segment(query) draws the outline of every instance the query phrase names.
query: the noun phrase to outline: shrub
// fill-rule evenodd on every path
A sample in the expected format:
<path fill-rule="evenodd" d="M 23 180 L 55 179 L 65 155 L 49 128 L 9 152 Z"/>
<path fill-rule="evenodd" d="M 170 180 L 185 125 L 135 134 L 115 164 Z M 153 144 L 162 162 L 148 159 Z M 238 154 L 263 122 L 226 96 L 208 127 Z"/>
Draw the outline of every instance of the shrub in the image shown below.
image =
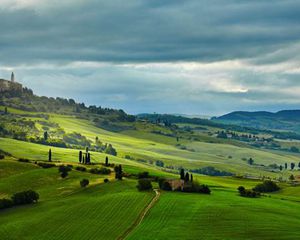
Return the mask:
<path fill-rule="evenodd" d="M 22 162 L 26 163 L 31 162 L 27 159 L 21 158 L 17 160 L 20 162 Z"/>
<path fill-rule="evenodd" d="M 109 181 L 109 179 L 105 178 L 104 181 L 104 183 L 108 183 Z"/>
<path fill-rule="evenodd" d="M 159 178 L 158 180 L 159 188 L 162 188 L 163 182 L 167 180 L 164 178 Z"/>
<path fill-rule="evenodd" d="M 62 178 L 66 178 L 68 176 L 68 172 L 61 172 L 60 174 Z"/>
<path fill-rule="evenodd" d="M 140 172 L 142 173 L 138 173 L 138 178 L 140 179 L 149 178 L 149 172 Z"/>
<path fill-rule="evenodd" d="M 160 167 L 164 167 L 164 162 L 160 160 L 157 160 L 155 163 L 156 166 Z"/>
<path fill-rule="evenodd" d="M 16 205 L 29 204 L 35 202 L 37 202 L 39 198 L 39 194 L 32 190 L 27 190 L 29 191 L 25 191 L 16 193 L 12 196 L 12 200 L 15 206 Z"/>
<path fill-rule="evenodd" d="M 0 160 L 5 158 L 6 157 L 2 154 L 0 154 Z"/>
<path fill-rule="evenodd" d="M 94 168 L 90 169 L 90 173 L 95 174 L 102 174 L 106 175 L 111 173 L 111 170 L 107 168 L 101 167 L 103 168 Z"/>
<path fill-rule="evenodd" d="M 69 166 L 61 165 L 61 167 L 60 165 L 58 170 L 60 173 L 62 178 L 64 178 L 68 176 L 68 172 L 72 170 L 71 169 Z"/>
<path fill-rule="evenodd" d="M 10 199 L 0 199 L 0 209 L 2 209 L 9 208 L 13 206 L 13 201 Z"/>
<path fill-rule="evenodd" d="M 143 191 L 150 190 L 152 189 L 152 185 L 150 180 L 148 179 L 140 179 L 139 178 L 137 187 L 139 191 Z"/>
<path fill-rule="evenodd" d="M 38 162 L 37 165 L 43 168 L 51 168 L 57 166 L 55 164 L 51 163 L 42 162 Z"/>
<path fill-rule="evenodd" d="M 271 192 L 278 191 L 280 189 L 278 185 L 274 182 L 270 180 L 267 180 L 265 181 L 261 184 L 256 185 L 253 189 L 254 191 L 259 192 Z"/>
<path fill-rule="evenodd" d="M 87 179 L 82 179 L 80 182 L 80 186 L 83 187 L 85 187 L 89 185 L 89 180 Z"/>
<path fill-rule="evenodd" d="M 197 193 L 210 194 L 211 192 L 211 191 L 207 185 L 200 185 L 199 183 L 195 182 L 188 182 L 190 183 L 185 183 L 182 191 L 184 192 L 188 192 L 193 193 L 191 192 Z"/>
<path fill-rule="evenodd" d="M 172 188 L 169 182 L 167 181 L 163 181 L 161 188 L 163 190 L 167 191 L 171 191 L 172 189 Z"/>
<path fill-rule="evenodd" d="M 260 193 L 253 190 L 246 189 L 242 186 L 239 186 L 237 190 L 239 191 L 240 196 L 253 198 L 261 196 L 260 195 Z"/>
<path fill-rule="evenodd" d="M 81 166 L 77 166 L 75 169 L 79 171 L 85 172 L 86 170 L 86 168 Z"/>

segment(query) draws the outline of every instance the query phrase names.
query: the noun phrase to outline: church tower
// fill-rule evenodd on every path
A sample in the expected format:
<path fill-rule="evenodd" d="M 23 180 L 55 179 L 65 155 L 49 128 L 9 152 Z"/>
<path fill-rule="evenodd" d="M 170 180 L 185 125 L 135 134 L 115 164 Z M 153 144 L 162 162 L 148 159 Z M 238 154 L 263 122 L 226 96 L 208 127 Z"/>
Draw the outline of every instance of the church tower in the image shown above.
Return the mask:
<path fill-rule="evenodd" d="M 13 71 L 11 74 L 11 82 L 14 82 L 15 81 L 15 77 Z"/>

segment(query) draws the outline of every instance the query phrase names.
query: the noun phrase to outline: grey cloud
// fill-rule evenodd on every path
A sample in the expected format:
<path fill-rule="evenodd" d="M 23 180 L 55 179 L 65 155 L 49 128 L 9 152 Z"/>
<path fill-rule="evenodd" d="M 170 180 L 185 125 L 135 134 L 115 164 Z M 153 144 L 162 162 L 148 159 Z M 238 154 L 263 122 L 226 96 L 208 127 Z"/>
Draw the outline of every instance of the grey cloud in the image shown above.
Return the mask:
<path fill-rule="evenodd" d="M 10 10 L 0 9 L 0 29 L 2 34 L 0 40 L 1 62 L 10 65 L 46 61 L 56 62 L 87 61 L 127 62 L 207 61 L 215 61 L 227 59 L 256 58 L 264 54 L 273 52 L 279 48 L 298 41 L 300 34 L 300 3 L 296 1 L 236 1 L 209 1 L 205 0 L 199 1 L 194 0 L 186 1 L 145 1 L 140 0 L 128 1 L 114 0 L 110 1 L 89 1 L 54 7 L 48 11 L 31 8 Z"/>

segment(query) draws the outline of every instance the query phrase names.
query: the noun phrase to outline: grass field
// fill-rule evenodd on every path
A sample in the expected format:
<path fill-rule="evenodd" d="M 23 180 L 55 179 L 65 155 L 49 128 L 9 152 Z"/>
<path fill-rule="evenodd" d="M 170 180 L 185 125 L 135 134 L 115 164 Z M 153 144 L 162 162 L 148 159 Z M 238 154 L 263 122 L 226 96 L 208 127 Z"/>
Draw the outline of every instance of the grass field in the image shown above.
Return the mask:
<path fill-rule="evenodd" d="M 110 175 L 98 175 L 72 170 L 66 180 L 60 177 L 57 168 L 44 169 L 37 166 L 33 161 L 48 161 L 48 149 L 51 147 L 53 163 L 78 165 L 78 150 L 53 147 L 6 138 L 0 138 L 0 149 L 13 154 L 0 162 L 0 198 L 9 197 L 16 192 L 32 189 L 40 193 L 40 201 L 36 204 L 18 207 L 0 211 L 0 239 L 117 239 L 133 224 L 154 197 L 154 191 L 138 192 L 136 188 L 137 183 L 136 179 L 126 178 L 122 181 L 114 181 L 114 172 Z M 242 185 L 249 189 L 262 181 L 257 179 L 230 177 L 215 177 L 194 174 L 194 179 L 210 186 L 212 195 L 191 194 L 174 192 L 162 192 L 158 202 L 150 210 L 140 225 L 131 232 L 127 239 L 276 239 L 299 239 L 300 186 L 293 186 L 288 182 L 280 183 L 281 191 L 255 199 L 245 198 L 238 196 L 237 187 Z M 97 135 L 102 142 L 113 144 L 119 155 L 113 156 L 98 152 L 91 152 L 91 160 L 95 164 L 86 168 L 100 167 L 108 155 L 110 163 L 121 164 L 126 173 L 136 174 L 147 170 L 151 175 L 169 178 L 178 178 L 178 168 L 182 167 L 190 169 L 210 166 L 242 175 L 280 177 L 287 179 L 290 174 L 299 175 L 299 170 L 290 171 L 286 170 L 281 173 L 270 171 L 261 165 L 292 163 L 299 163 L 299 154 L 287 154 L 283 152 L 261 150 L 230 142 L 212 143 L 184 138 L 177 142 L 175 137 L 152 133 L 160 127 L 136 122 L 135 129 L 120 131 L 109 131 L 95 126 L 90 121 L 66 115 L 50 114 L 49 121 L 56 123 L 67 133 L 78 132 L 93 142 Z M 90 179 L 90 185 L 86 188 L 80 188 L 79 181 L 84 178 Z M 172 166 L 176 169 L 156 167 L 155 160 L 162 160 L 166 166 Z M 253 157 L 256 164 L 251 166 L 244 160 Z M 23 163 L 16 160 L 20 158 L 28 158 L 32 163 Z M 8 109 L 15 114 L 26 114 L 22 111 Z M 104 177 L 110 179 L 109 183 L 103 184 Z M 33 120 L 37 117 L 32 114 L 28 118 Z M 125 155 L 129 155 L 132 159 L 125 159 Z M 185 146 L 186 150 L 179 148 Z M 153 183 L 156 188 L 158 183 Z"/>
<path fill-rule="evenodd" d="M 29 206 L 24 206 L 6 210 L 0 212 L 0 231 L 1 239 L 115 239 L 127 229 L 134 221 L 147 203 L 151 201 L 154 193 L 150 192 L 141 193 L 136 190 L 135 185 L 135 181 L 128 180 L 120 182 L 111 182 L 103 185 L 103 176 L 94 175 L 75 171 L 71 171 L 70 176 L 65 179 L 60 179 L 57 168 L 45 169 L 39 168 L 32 164 L 28 163 L 20 163 L 12 161 L 1 161 L 1 169 L 5 171 L 12 168 L 15 170 L 10 172 L 10 176 L 5 176 L 1 175 L 0 191 L 2 196 L 10 196 L 13 192 L 31 189 L 37 190 L 41 197 L 39 203 Z M 87 178 L 91 180 L 91 184 L 85 189 L 80 188 L 79 183 L 82 178 Z"/>
<path fill-rule="evenodd" d="M 236 192 L 229 190 L 219 190 L 208 196 L 191 194 L 171 193 L 163 194 L 158 202 L 150 212 L 148 216 L 138 228 L 132 233 L 128 239 L 271 239 L 300 239 L 300 234 L 298 228 L 300 221 L 299 217 L 300 207 L 299 203 L 281 200 L 265 197 L 258 199 L 247 199 L 236 196 Z"/>

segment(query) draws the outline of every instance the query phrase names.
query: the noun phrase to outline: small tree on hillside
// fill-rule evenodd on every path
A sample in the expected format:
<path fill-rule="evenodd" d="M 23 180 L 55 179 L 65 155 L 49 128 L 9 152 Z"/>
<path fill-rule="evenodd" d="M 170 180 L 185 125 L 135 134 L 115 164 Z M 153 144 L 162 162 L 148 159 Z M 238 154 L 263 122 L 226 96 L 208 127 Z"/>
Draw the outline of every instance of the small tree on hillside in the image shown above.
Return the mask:
<path fill-rule="evenodd" d="M 91 159 L 90 154 L 89 152 L 87 155 L 86 163 L 89 164 L 91 163 Z"/>
<path fill-rule="evenodd" d="M 79 161 L 81 164 L 82 160 L 82 156 L 83 158 L 82 151 L 79 151 Z"/>
<path fill-rule="evenodd" d="M 292 171 L 295 167 L 295 163 L 291 163 L 291 169 Z"/>
<path fill-rule="evenodd" d="M 298 168 L 300 169 L 300 161 L 298 164 Z"/>
<path fill-rule="evenodd" d="M 286 162 L 285 164 L 285 169 L 287 169 L 288 168 L 288 164 Z"/>
<path fill-rule="evenodd" d="M 51 149 L 49 149 L 48 156 L 48 161 L 51 162 L 52 160 L 52 153 Z"/>
<path fill-rule="evenodd" d="M 89 185 L 89 180 L 87 179 L 82 179 L 80 182 L 80 186 L 83 187 L 85 187 Z"/>
<path fill-rule="evenodd" d="M 6 114 L 8 114 L 8 111 L 7 107 L 5 107 L 4 112 Z"/>
<path fill-rule="evenodd" d="M 119 166 L 115 166 L 114 171 L 115 169 L 115 179 L 122 180 L 123 170 L 122 172 L 122 167 L 120 164 Z"/>
<path fill-rule="evenodd" d="M 190 181 L 193 182 L 193 174 L 191 174 L 190 177 Z"/>
<path fill-rule="evenodd" d="M 63 165 L 60 165 L 58 170 L 62 178 L 64 178 L 68 176 L 68 172 L 71 171 L 71 168 L 67 166 Z"/>
<path fill-rule="evenodd" d="M 184 180 L 185 178 L 185 173 L 183 167 L 180 171 L 180 179 Z"/>
<path fill-rule="evenodd" d="M 281 164 L 279 167 L 280 171 L 284 170 L 283 169 L 283 166 Z"/>
<path fill-rule="evenodd" d="M 105 161 L 105 165 L 108 166 L 108 157 L 106 155 Z"/>
<path fill-rule="evenodd" d="M 139 178 L 137 187 L 139 191 L 153 190 L 152 189 L 152 185 L 150 180 L 148 179 L 140 179 Z"/>
<path fill-rule="evenodd" d="M 184 182 L 189 182 L 190 178 L 189 180 L 189 174 L 190 173 L 186 172 L 184 180 L 186 181 Z"/>
<path fill-rule="evenodd" d="M 47 141 L 48 139 L 48 132 L 46 130 L 44 133 L 44 140 Z"/>
<path fill-rule="evenodd" d="M 291 181 L 294 181 L 295 179 L 294 175 L 292 173 L 289 177 L 290 182 Z"/>
<path fill-rule="evenodd" d="M 251 165 L 255 164 L 254 163 L 254 160 L 251 158 L 248 159 L 248 164 Z"/>

